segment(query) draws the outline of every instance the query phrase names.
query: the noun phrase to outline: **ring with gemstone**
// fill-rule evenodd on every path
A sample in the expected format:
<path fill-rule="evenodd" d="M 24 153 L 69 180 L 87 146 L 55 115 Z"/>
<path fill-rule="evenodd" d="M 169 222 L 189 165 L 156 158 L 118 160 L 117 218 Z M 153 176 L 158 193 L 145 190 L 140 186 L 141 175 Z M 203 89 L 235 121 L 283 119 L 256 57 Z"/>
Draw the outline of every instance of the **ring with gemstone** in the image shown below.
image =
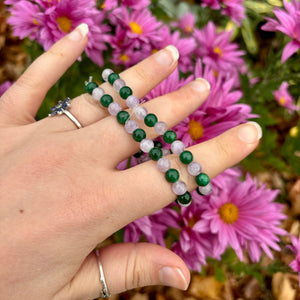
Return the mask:
<path fill-rule="evenodd" d="M 68 96 L 64 101 L 60 100 L 56 106 L 51 107 L 51 113 L 48 115 L 51 117 L 56 115 L 60 115 L 64 114 L 76 125 L 78 129 L 82 128 L 82 126 L 78 120 L 68 111 L 68 109 L 71 104 L 70 102 L 71 100 Z"/>

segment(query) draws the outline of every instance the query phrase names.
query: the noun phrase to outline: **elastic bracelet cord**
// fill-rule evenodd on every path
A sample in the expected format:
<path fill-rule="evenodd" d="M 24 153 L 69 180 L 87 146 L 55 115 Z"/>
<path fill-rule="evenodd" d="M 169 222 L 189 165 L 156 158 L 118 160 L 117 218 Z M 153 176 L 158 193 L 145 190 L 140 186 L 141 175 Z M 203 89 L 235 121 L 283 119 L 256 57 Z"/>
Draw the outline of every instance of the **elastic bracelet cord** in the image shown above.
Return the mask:
<path fill-rule="evenodd" d="M 158 170 L 165 173 L 165 177 L 168 182 L 172 183 L 172 189 L 177 197 L 176 202 L 183 207 L 190 205 L 192 201 L 192 197 L 189 191 L 187 191 L 187 186 L 184 181 L 179 180 L 180 175 L 178 171 L 171 167 L 171 161 L 162 155 L 170 152 L 166 149 L 162 149 L 162 144 L 157 141 L 153 142 L 152 140 L 146 138 L 146 133 L 143 129 L 139 128 L 138 123 L 134 120 L 130 120 L 130 114 L 126 111 L 122 110 L 121 105 L 113 101 L 112 97 L 105 93 L 103 89 L 93 82 L 91 76 L 88 82 L 85 83 L 85 91 L 91 94 L 95 100 L 101 103 L 104 107 L 108 108 L 109 113 L 116 116 L 119 123 L 125 126 L 125 130 L 132 135 L 133 139 L 140 143 L 140 150 L 135 156 L 139 156 L 144 153 L 149 153 L 149 157 L 157 163 Z M 105 69 L 102 73 L 102 77 L 104 81 L 109 82 L 120 95 L 122 99 L 126 100 L 127 107 L 132 108 L 137 119 L 143 120 L 146 126 L 153 127 L 156 133 L 161 136 L 166 143 L 171 144 L 171 149 L 172 153 L 179 155 L 180 161 L 187 166 L 188 171 L 190 175 L 195 176 L 195 180 L 198 186 L 197 191 L 199 195 L 207 195 L 213 190 L 207 174 L 201 172 L 201 166 L 198 162 L 193 162 L 193 154 L 189 151 L 185 150 L 185 146 L 182 141 L 178 141 L 176 132 L 172 130 L 168 130 L 166 122 L 159 122 L 155 114 L 149 114 L 146 108 L 139 106 L 140 102 L 138 97 L 134 96 L 130 87 L 126 86 L 126 82 L 110 69 Z"/>

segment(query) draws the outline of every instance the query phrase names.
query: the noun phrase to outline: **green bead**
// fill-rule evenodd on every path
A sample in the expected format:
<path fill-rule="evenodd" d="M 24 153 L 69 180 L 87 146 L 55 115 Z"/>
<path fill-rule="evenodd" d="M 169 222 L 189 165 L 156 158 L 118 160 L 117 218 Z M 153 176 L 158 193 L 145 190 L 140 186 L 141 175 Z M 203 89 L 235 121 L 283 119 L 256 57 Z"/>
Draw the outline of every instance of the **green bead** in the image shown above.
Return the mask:
<path fill-rule="evenodd" d="M 157 122 L 158 120 L 155 114 L 149 113 L 151 114 L 147 114 L 144 119 L 144 123 L 149 127 L 154 127 L 154 126 Z"/>
<path fill-rule="evenodd" d="M 172 169 L 172 168 L 167 171 L 166 170 L 165 176 L 166 180 L 171 183 L 174 183 L 179 180 L 179 176 L 180 176 L 178 171 L 176 169 Z"/>
<path fill-rule="evenodd" d="M 154 147 L 150 150 L 149 155 L 149 156 L 152 160 L 157 161 L 163 156 L 163 153 L 161 149 L 159 148 Z"/>
<path fill-rule="evenodd" d="M 86 84 L 84 88 L 85 92 L 90 93 L 88 94 L 92 94 L 93 90 L 98 87 L 97 83 L 93 82 L 90 82 Z"/>
<path fill-rule="evenodd" d="M 145 153 L 141 150 L 139 151 L 133 155 L 135 158 L 139 158 Z"/>
<path fill-rule="evenodd" d="M 121 97 L 121 98 L 126 99 L 131 95 L 132 95 L 132 91 L 130 87 L 126 86 L 124 86 L 120 89 L 119 93 Z"/>
<path fill-rule="evenodd" d="M 201 173 L 195 177 L 196 183 L 200 186 L 206 186 L 209 182 L 210 180 L 208 175 L 204 173 Z"/>
<path fill-rule="evenodd" d="M 154 141 L 154 146 L 158 148 L 161 148 L 162 150 L 163 146 L 162 143 L 159 141 Z"/>
<path fill-rule="evenodd" d="M 101 97 L 100 101 L 102 105 L 103 106 L 107 108 L 113 101 L 113 99 L 110 95 L 106 94 L 105 94 Z"/>
<path fill-rule="evenodd" d="M 190 192 L 187 191 L 187 192 L 182 195 L 178 196 L 178 197 L 176 201 L 178 204 L 184 207 L 186 207 L 190 205 L 192 201 L 192 197 L 190 193 Z"/>
<path fill-rule="evenodd" d="M 118 74 L 116 73 L 111 73 L 108 77 L 108 81 L 112 86 L 114 82 L 114 81 L 120 78 Z"/>
<path fill-rule="evenodd" d="M 141 142 L 142 140 L 146 138 L 146 134 L 144 130 L 140 128 L 138 128 L 134 130 L 132 134 L 133 139 L 137 142 Z"/>
<path fill-rule="evenodd" d="M 173 143 L 177 138 L 177 136 L 176 132 L 173 131 L 173 130 L 169 130 L 165 132 L 163 136 L 164 141 L 169 144 Z"/>
<path fill-rule="evenodd" d="M 117 115 L 117 120 L 119 123 L 124 125 L 126 122 L 130 117 L 129 113 L 126 111 L 120 111 Z"/>
<path fill-rule="evenodd" d="M 183 151 L 180 155 L 179 157 L 181 162 L 184 164 L 188 164 L 192 162 L 193 160 L 193 154 L 189 151 Z"/>

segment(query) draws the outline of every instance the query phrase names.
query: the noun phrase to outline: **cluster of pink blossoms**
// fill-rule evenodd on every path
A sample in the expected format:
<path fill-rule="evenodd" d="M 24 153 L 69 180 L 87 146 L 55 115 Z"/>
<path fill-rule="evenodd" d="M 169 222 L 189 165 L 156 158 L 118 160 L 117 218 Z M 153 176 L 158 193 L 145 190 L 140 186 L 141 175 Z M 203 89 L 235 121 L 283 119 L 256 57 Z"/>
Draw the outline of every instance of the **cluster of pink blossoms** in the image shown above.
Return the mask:
<path fill-rule="evenodd" d="M 153 15 L 149 7 L 150 0 L 105 0 L 101 8 L 97 7 L 95 0 L 37 0 L 27 1 L 5 0 L 5 4 L 10 5 L 11 16 L 8 21 L 12 26 L 16 36 L 36 40 L 47 50 L 55 42 L 85 21 L 90 28 L 88 45 L 86 51 L 87 56 L 97 64 L 103 67 L 103 50 L 111 54 L 110 61 L 120 67 L 129 67 L 146 57 L 170 44 L 178 48 L 180 55 L 178 69 L 146 96 L 149 100 L 167 93 L 174 91 L 195 78 L 202 77 L 208 80 L 212 86 L 209 98 L 190 116 L 173 128 L 186 147 L 213 138 L 227 130 L 256 116 L 252 114 L 250 106 L 238 103 L 242 95 L 239 84 L 239 74 L 248 72 L 243 58 L 244 52 L 240 50 L 238 45 L 231 41 L 231 31 L 217 31 L 216 25 L 212 21 L 199 30 L 195 28 L 196 19 L 192 13 L 188 13 L 179 20 L 170 24 L 164 24 Z M 200 270 L 206 263 L 207 256 L 219 259 L 228 247 L 232 247 L 241 260 L 243 256 L 243 250 L 247 250 L 252 261 L 258 261 L 263 250 L 268 256 L 272 257 L 271 249 L 278 251 L 278 235 L 286 234 L 279 226 L 284 216 L 281 212 L 282 206 L 274 202 L 277 192 L 266 189 L 248 175 L 245 181 L 240 180 L 240 173 L 231 169 L 213 179 L 214 192 L 205 199 L 193 191 L 194 202 L 190 207 L 181 209 L 180 213 L 171 206 L 131 223 L 125 228 L 124 239 L 128 241 L 138 241 L 143 234 L 149 242 L 165 245 L 165 238 L 169 227 L 180 231 L 179 240 L 172 245 L 172 249 L 182 257 L 191 269 Z M 208 6 L 213 9 L 222 9 L 222 13 L 230 16 L 235 23 L 240 24 L 244 16 L 243 0 L 203 0 L 201 6 Z M 146 160 L 147 157 L 141 158 L 131 157 L 131 167 Z M 125 168 L 128 164 L 127 160 L 120 164 L 119 168 Z M 185 79 L 180 77 L 181 72 L 186 74 Z"/>

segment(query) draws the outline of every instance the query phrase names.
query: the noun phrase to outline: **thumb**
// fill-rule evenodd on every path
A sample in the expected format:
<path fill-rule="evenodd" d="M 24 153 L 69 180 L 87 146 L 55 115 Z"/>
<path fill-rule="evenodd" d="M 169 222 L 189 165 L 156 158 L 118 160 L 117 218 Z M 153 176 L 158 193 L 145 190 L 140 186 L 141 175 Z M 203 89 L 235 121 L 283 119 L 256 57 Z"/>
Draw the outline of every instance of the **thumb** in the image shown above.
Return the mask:
<path fill-rule="evenodd" d="M 190 273 L 183 260 L 170 250 L 157 245 L 145 243 L 123 243 L 110 245 L 100 250 L 100 259 L 102 264 L 106 282 L 109 292 L 112 294 L 120 293 L 124 291 L 138 287 L 153 285 L 165 285 L 174 287 L 180 289 L 187 290 L 190 279 Z M 100 275 L 97 258 L 95 253 L 91 253 L 86 259 L 78 272 L 67 287 L 60 291 L 58 299 L 94 299 L 100 296 L 103 287 L 100 282 Z"/>

